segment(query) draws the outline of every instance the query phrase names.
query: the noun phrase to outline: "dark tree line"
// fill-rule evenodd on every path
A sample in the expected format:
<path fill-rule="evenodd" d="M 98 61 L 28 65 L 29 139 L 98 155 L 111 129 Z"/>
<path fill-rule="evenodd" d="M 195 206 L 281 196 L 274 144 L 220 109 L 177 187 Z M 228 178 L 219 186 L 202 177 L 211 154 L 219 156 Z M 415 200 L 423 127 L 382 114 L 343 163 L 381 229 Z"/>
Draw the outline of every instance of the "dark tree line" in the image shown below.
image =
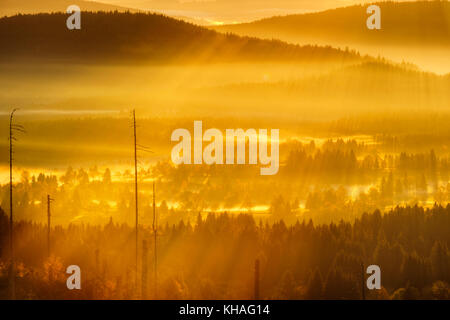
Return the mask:
<path fill-rule="evenodd" d="M 184 299 L 189 298 L 219 299 L 224 298 L 251 298 L 253 285 L 253 266 L 256 259 L 261 261 L 261 298 L 282 299 L 361 299 L 361 262 L 366 266 L 373 264 L 380 265 L 382 290 L 367 291 L 367 298 L 381 299 L 448 298 L 450 277 L 449 227 L 450 223 L 450 206 L 445 207 L 437 206 L 429 209 L 421 207 L 397 207 L 383 214 L 378 211 L 363 215 L 353 223 L 345 222 L 317 225 L 310 221 L 300 221 L 289 227 L 281 220 L 272 224 L 262 222 L 250 215 L 209 214 L 205 217 L 199 215 L 195 224 L 181 222 L 161 227 L 159 237 L 159 278 L 160 298 Z M 45 225 L 20 222 L 16 228 L 17 256 L 21 266 L 19 283 L 22 295 L 43 298 L 55 297 L 64 298 L 133 298 L 136 293 L 133 284 L 132 250 L 126 250 L 133 242 L 133 229 L 127 225 L 114 223 L 112 217 L 108 224 L 101 226 L 71 224 L 67 228 L 57 227 L 53 230 L 54 256 L 45 258 Z M 65 283 L 64 268 L 65 264 L 78 264 L 85 273 L 84 291 L 71 293 L 64 289 Z M 5 283 L 8 253 L 6 249 L 7 220 L 5 213 L 0 211 L 0 221 L 2 257 L 0 265 L 0 283 Z M 141 237 L 151 243 L 152 239 L 151 229 L 147 226 L 141 226 Z"/>
<path fill-rule="evenodd" d="M 30 57 L 60 61 L 109 62 L 117 61 L 135 63 L 136 61 L 155 63 L 159 62 L 182 61 L 200 62 L 244 60 L 307 60 L 326 59 L 351 61 L 360 59 L 360 55 L 327 47 L 291 45 L 277 40 L 261 40 L 256 38 L 242 37 L 230 34 L 223 34 L 158 14 L 106 12 L 82 12 L 82 28 L 73 33 L 65 27 L 68 15 L 60 13 L 28 15 L 20 15 L 0 19 L 0 38 L 4 39 L 0 52 L 0 56 Z"/>

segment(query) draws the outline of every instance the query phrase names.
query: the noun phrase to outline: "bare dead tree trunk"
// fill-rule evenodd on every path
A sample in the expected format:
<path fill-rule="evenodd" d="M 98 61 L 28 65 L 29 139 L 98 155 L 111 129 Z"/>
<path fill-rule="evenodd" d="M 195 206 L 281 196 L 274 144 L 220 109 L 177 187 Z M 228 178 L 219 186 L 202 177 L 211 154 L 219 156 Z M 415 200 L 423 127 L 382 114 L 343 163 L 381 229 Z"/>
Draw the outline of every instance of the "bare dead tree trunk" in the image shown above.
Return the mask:
<path fill-rule="evenodd" d="M 134 139 L 134 158 L 135 180 L 135 280 L 136 288 L 137 290 L 138 278 L 138 182 L 137 159 L 137 146 L 136 127 L 136 123 L 135 110 L 133 110 L 133 117 Z"/>
<path fill-rule="evenodd" d="M 142 299 L 146 299 L 147 298 L 147 294 L 148 274 L 148 248 L 147 241 L 143 239 L 142 244 L 142 269 L 141 278 L 142 276 L 141 283 L 142 287 L 141 288 L 141 295 Z"/>
<path fill-rule="evenodd" d="M 155 181 L 153 179 L 153 222 L 154 242 L 154 288 L 155 298 L 156 300 L 158 296 L 157 285 L 157 235 L 157 227 L 156 206 L 155 185 Z"/>
<path fill-rule="evenodd" d="M 13 120 L 14 114 L 18 109 L 14 109 L 10 114 L 9 137 L 9 158 L 10 180 L 10 218 L 9 233 L 10 247 L 11 263 L 9 273 L 10 291 L 10 295 L 11 299 L 15 299 L 16 295 L 15 284 L 15 257 L 13 237 L 14 233 L 14 227 L 13 204 L 13 141 L 15 138 L 13 133 L 15 130 L 22 131 L 21 127 L 13 124 Z"/>
<path fill-rule="evenodd" d="M 365 286 L 364 279 L 365 281 L 364 265 L 365 264 L 361 263 L 361 280 L 362 300 L 365 300 Z"/>
<path fill-rule="evenodd" d="M 51 231 L 51 203 L 54 199 L 51 198 L 50 195 L 47 195 L 47 216 L 48 220 L 47 235 L 48 257 L 50 257 L 51 253 L 51 237 L 50 239 Z"/>
<path fill-rule="evenodd" d="M 260 288 L 259 284 L 260 272 L 260 263 L 258 259 L 255 260 L 254 275 L 254 298 L 255 300 L 259 300 L 260 296 L 259 292 Z"/>

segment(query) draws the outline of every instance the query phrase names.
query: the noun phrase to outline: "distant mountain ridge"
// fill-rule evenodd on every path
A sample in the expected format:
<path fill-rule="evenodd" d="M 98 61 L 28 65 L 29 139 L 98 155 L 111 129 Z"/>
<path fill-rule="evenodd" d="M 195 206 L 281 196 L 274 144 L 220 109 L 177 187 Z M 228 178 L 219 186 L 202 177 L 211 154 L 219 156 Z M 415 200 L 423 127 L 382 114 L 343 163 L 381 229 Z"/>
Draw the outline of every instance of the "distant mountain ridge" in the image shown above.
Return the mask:
<path fill-rule="evenodd" d="M 68 61 L 102 63 L 117 61 L 134 63 L 145 62 L 151 63 L 160 62 L 200 61 L 205 62 L 246 60 L 250 61 L 265 60 L 287 61 L 292 60 L 360 60 L 365 59 L 355 52 L 345 51 L 326 47 L 290 45 L 277 40 L 265 40 L 221 34 L 211 30 L 158 14 L 130 13 L 107 13 L 103 12 L 93 13 L 82 13 L 82 30 L 67 30 L 66 25 L 67 14 L 60 13 L 14 16 L 0 19 L 0 38 L 4 39 L 0 52 L 0 56 L 5 60 L 30 59 L 46 59 L 52 61 Z"/>
<path fill-rule="evenodd" d="M 55 12 L 65 12 L 68 6 L 75 4 L 75 5 L 79 6 L 82 11 L 113 11 L 126 12 L 124 11 L 137 12 L 139 10 L 92 1 L 78 0 L 77 1 L 71 0 L 0 0 L 0 17 L 9 16 L 20 14 L 50 13 Z"/>
<path fill-rule="evenodd" d="M 366 21 L 369 16 L 365 11 L 370 4 L 345 7 L 314 13 L 272 17 L 250 23 L 220 26 L 210 28 L 221 32 L 225 32 L 268 39 L 276 38 L 291 43 L 306 44 L 330 45 L 342 48 L 349 47 L 363 53 L 375 56 L 379 55 L 399 61 L 404 60 L 419 64 L 429 70 L 445 73 L 450 71 L 450 21 L 450 1 L 419 1 L 417 2 L 384 2 L 374 3 L 381 8 L 381 30 L 369 30 L 366 26 Z"/>
<path fill-rule="evenodd" d="M 448 111 L 448 103 L 450 99 L 450 75 L 442 76 L 412 69 L 407 65 L 395 65 L 381 60 L 355 64 L 334 70 L 324 74 L 308 76 L 302 79 L 273 82 L 236 83 L 225 86 L 203 89 L 197 94 L 208 101 L 218 96 L 226 97 L 228 105 L 245 110 L 247 102 L 259 106 L 264 110 L 277 109 L 278 101 L 283 101 L 283 111 L 290 117 L 294 115 L 300 117 L 314 116 L 318 119 L 340 117 L 375 112 L 418 112 L 426 110 L 430 112 Z"/>
<path fill-rule="evenodd" d="M 381 30 L 369 30 L 366 26 L 366 21 L 369 15 L 365 12 L 369 5 L 360 5 L 345 7 L 314 13 L 280 16 L 264 19 L 249 23 L 219 26 L 210 28 L 221 31 L 232 32 L 242 35 L 272 37 L 292 42 L 303 41 L 308 38 L 325 41 L 330 44 L 337 41 L 358 41 L 395 44 L 399 42 L 405 43 L 450 45 L 450 1 L 421 1 L 419 2 L 386 2 L 374 3 L 381 8 Z"/>

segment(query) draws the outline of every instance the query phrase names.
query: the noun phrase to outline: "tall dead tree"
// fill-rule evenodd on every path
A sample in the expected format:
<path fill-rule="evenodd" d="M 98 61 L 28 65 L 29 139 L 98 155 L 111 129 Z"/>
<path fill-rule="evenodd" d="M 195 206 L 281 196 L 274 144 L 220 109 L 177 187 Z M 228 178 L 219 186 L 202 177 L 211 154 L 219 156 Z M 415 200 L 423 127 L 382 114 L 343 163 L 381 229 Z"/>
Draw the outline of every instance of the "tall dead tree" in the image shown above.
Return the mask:
<path fill-rule="evenodd" d="M 135 281 L 137 287 L 138 279 L 138 181 L 137 158 L 137 144 L 136 127 L 136 123 L 135 110 L 133 110 L 133 117 L 134 139 L 134 158 L 135 180 Z"/>
<path fill-rule="evenodd" d="M 15 257 L 13 236 L 14 234 L 14 226 L 13 203 L 13 156 L 14 152 L 13 149 L 14 145 L 13 141 L 17 141 L 17 140 L 14 134 L 16 132 L 25 132 L 23 126 L 13 123 L 14 115 L 18 109 L 13 109 L 10 114 L 9 133 L 9 158 L 10 180 L 10 215 L 9 234 L 10 250 L 11 262 L 9 275 L 10 289 L 10 295 L 11 299 L 15 299 Z"/>
<path fill-rule="evenodd" d="M 254 273 L 254 298 L 255 300 L 259 300 L 259 292 L 260 288 L 259 284 L 260 272 L 260 263 L 258 259 L 255 260 Z"/>
<path fill-rule="evenodd" d="M 361 284 L 362 296 L 362 300 L 365 300 L 365 280 L 364 265 L 365 264 L 361 263 Z"/>
<path fill-rule="evenodd" d="M 154 235 L 154 287 L 155 299 L 157 299 L 157 226 L 156 207 L 155 186 L 155 182 L 153 179 L 153 222 L 152 226 Z"/>
<path fill-rule="evenodd" d="M 134 165 L 135 177 L 134 181 L 135 187 L 135 279 L 136 291 L 138 287 L 138 238 L 139 216 L 138 207 L 139 209 L 138 202 L 138 156 L 137 151 L 143 151 L 152 153 L 153 152 L 146 147 L 137 143 L 137 130 L 135 110 L 133 110 L 133 123 L 134 145 Z"/>
<path fill-rule="evenodd" d="M 51 202 L 55 200 L 51 198 L 50 195 L 47 195 L 47 216 L 48 220 L 47 233 L 47 241 L 48 257 L 50 257 L 51 253 L 51 242 L 50 238 L 51 230 Z"/>
<path fill-rule="evenodd" d="M 148 274 L 148 248 L 147 241 L 143 239 L 142 246 L 142 259 L 141 264 L 142 262 L 141 285 L 142 285 L 141 290 L 141 295 L 142 299 L 146 299 L 147 298 L 147 294 Z"/>
<path fill-rule="evenodd" d="M 100 251 L 97 247 L 95 250 L 94 256 L 95 254 L 95 271 L 97 277 L 100 273 Z"/>

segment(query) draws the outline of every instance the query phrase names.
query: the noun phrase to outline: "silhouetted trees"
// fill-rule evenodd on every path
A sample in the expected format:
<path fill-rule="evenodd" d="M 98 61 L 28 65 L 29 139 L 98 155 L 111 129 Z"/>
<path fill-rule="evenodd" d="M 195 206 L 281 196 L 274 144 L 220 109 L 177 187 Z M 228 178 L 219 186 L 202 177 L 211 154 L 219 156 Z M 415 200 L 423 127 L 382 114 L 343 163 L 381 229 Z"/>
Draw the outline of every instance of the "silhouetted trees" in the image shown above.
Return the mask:
<path fill-rule="evenodd" d="M 366 290 L 366 297 L 370 299 L 421 299 L 448 298 L 449 269 L 450 253 L 448 249 L 450 238 L 448 227 L 450 220 L 450 207 L 436 206 L 430 209 L 419 207 L 397 207 L 383 214 L 378 211 L 363 215 L 352 223 L 348 222 L 315 225 L 311 222 L 302 221 L 288 226 L 282 221 L 271 223 L 257 223 L 252 215 L 209 214 L 205 217 L 198 215 L 196 224 L 182 221 L 178 223 L 161 227 L 159 238 L 160 252 L 160 298 L 185 299 L 251 298 L 253 294 L 254 268 L 254 259 L 260 259 L 260 298 L 289 299 L 361 299 L 361 263 L 380 265 L 382 289 L 378 291 Z M 125 224 L 117 224 L 112 217 L 105 226 L 78 224 L 72 224 L 67 227 L 56 227 L 52 232 L 55 241 L 54 256 L 46 258 L 45 240 L 46 232 L 45 225 L 23 222 L 17 224 L 17 251 L 20 297 L 53 298 L 133 298 L 137 289 L 133 285 L 133 251 L 125 249 L 132 245 L 133 228 Z M 75 294 L 64 289 L 64 267 L 67 263 L 80 265 L 84 273 L 84 290 Z M 0 263 L 0 284 L 7 271 L 8 252 L 3 251 Z M 141 237 L 149 243 L 153 241 L 151 230 L 145 223 L 140 230 Z M 1 209 L 0 222 L 5 220 L 5 214 Z M 2 238 L 2 248 L 6 240 Z M 149 266 L 152 258 L 149 254 Z"/>
<path fill-rule="evenodd" d="M 328 47 L 292 45 L 278 40 L 262 40 L 257 38 L 241 37 L 230 34 L 221 34 L 211 30 L 158 14 L 107 12 L 82 12 L 82 28 L 76 32 L 72 32 L 65 27 L 66 14 L 61 13 L 26 15 L 0 18 L 0 38 L 4 39 L 0 52 L 0 56 L 17 59 L 30 57 L 48 60 L 69 62 L 134 63 L 140 62 L 161 63 L 236 61 L 276 60 L 281 61 L 313 61 L 317 60 L 356 61 L 362 59 L 358 54 Z"/>

